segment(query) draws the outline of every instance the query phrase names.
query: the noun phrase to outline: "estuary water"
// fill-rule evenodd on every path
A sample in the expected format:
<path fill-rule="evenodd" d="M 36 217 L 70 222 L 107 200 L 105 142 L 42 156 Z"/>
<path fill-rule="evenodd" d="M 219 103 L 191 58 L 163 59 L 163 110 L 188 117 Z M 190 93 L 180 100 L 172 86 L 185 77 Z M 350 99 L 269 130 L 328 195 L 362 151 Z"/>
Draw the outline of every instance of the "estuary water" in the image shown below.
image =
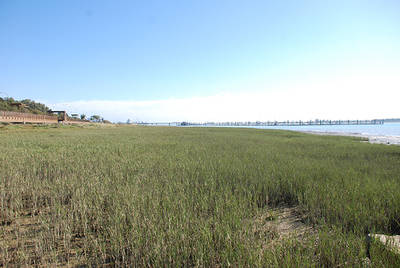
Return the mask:
<path fill-rule="evenodd" d="M 385 124 L 369 125 L 326 125 L 304 126 L 256 126 L 253 128 L 268 129 L 281 129 L 297 131 L 332 133 L 355 134 L 363 135 L 386 136 L 400 136 L 400 123 L 383 123 Z"/>
<path fill-rule="evenodd" d="M 383 123 L 385 124 L 369 125 L 330 125 L 304 126 L 224 126 L 208 125 L 188 126 L 191 127 L 223 127 L 246 128 L 269 129 L 281 129 L 295 131 L 305 132 L 313 134 L 322 135 L 349 136 L 360 137 L 368 139 L 370 143 L 391 144 L 400 145 L 400 123 Z"/>
<path fill-rule="evenodd" d="M 383 123 L 385 124 L 369 125 L 326 125 L 304 126 L 246 126 L 247 128 L 268 129 L 279 129 L 295 131 L 305 132 L 313 134 L 324 135 L 330 135 L 353 136 L 367 138 L 371 143 L 388 144 L 400 145 L 400 123 Z"/>
<path fill-rule="evenodd" d="M 305 125 L 299 126 L 220 126 L 213 124 L 191 125 L 182 127 L 220 127 L 243 128 L 270 129 L 278 129 L 305 132 L 313 134 L 324 135 L 329 135 L 352 136 L 367 138 L 372 143 L 391 144 L 400 145 L 400 121 L 395 123 L 388 123 L 372 125 L 313 125 L 309 126 Z M 180 126 L 179 122 L 170 124 L 166 123 L 165 125 L 174 126 Z M 158 123 L 157 125 L 164 125 L 162 124 Z"/>

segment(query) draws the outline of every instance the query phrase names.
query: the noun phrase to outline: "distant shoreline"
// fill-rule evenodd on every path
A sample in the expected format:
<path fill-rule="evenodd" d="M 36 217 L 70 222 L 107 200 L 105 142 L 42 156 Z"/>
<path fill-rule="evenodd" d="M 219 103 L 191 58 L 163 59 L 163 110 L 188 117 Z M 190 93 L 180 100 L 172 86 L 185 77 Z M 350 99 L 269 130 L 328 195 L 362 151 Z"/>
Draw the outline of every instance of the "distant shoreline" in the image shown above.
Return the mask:
<path fill-rule="evenodd" d="M 353 137 L 366 138 L 370 143 L 377 144 L 398 145 L 400 145 L 400 136 L 392 136 L 374 135 L 370 135 L 357 133 L 343 132 L 337 132 L 317 131 L 302 131 L 296 130 L 296 131 L 310 134 L 319 135 L 340 136 L 349 136 Z"/>

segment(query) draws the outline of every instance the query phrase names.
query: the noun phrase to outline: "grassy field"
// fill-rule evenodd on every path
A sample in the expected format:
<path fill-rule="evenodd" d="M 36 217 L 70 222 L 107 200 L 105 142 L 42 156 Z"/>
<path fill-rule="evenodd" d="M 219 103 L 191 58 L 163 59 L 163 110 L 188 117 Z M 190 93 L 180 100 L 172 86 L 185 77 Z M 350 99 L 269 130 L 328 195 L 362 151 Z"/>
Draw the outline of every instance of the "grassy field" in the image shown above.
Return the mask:
<path fill-rule="evenodd" d="M 183 128 L 122 126 L 106 127 L 7 127 L 0 128 L 0 264 L 20 265 L 27 264 L 93 265 L 170 266 L 324 266 L 328 267 L 361 266 L 366 256 L 365 234 L 369 232 L 392 234 L 400 234 L 400 147 L 364 143 L 357 138 L 345 137 L 319 136 L 283 131 L 223 128 Z M 308 234 L 281 236 L 273 224 L 278 218 L 274 213 L 276 207 L 293 208 L 306 226 L 312 229 Z M 370 252 L 373 267 L 400 266 L 399 258 L 373 243 Z"/>

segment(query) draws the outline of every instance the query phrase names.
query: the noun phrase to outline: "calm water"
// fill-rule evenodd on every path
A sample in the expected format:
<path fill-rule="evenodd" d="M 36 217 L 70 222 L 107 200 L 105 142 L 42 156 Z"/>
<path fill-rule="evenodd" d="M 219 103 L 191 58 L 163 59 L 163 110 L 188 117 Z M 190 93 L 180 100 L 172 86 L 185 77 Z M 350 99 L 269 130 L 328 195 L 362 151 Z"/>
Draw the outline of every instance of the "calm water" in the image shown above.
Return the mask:
<path fill-rule="evenodd" d="M 227 127 L 246 128 L 269 129 L 280 129 L 298 131 L 307 131 L 324 132 L 343 133 L 358 134 L 372 136 L 395 136 L 400 142 L 400 123 L 383 123 L 385 124 L 369 125 L 326 125 L 304 126 L 221 126 L 209 125 L 189 126 L 186 127 Z M 157 124 L 168 126 L 168 123 L 164 124 Z M 173 126 L 174 123 L 170 125 Z"/>
<path fill-rule="evenodd" d="M 247 128 L 270 129 L 279 129 L 299 131 L 307 131 L 330 132 L 350 133 L 366 135 L 389 136 L 400 136 L 400 123 L 385 123 L 381 125 L 336 125 L 314 126 L 259 126 L 249 127 Z"/>

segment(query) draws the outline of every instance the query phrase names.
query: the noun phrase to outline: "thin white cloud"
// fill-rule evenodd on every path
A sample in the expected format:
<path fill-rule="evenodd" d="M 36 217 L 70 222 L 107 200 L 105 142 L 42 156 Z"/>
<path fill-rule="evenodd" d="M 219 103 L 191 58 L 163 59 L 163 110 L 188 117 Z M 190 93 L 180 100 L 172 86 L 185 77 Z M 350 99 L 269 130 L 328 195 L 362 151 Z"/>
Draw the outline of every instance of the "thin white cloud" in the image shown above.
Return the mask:
<path fill-rule="evenodd" d="M 188 121 L 194 122 L 221 121 L 247 121 L 290 120 L 337 119 L 366 119 L 396 117 L 400 117 L 400 112 L 398 108 L 398 101 L 400 97 L 400 77 L 394 72 L 353 73 L 343 75 L 332 75 L 315 79 L 305 79 L 301 81 L 285 82 L 285 85 L 265 86 L 257 90 L 245 90 L 243 85 L 241 91 L 225 92 L 212 96 L 143 101 L 125 100 L 118 101 L 98 100 L 85 100 L 62 103 L 56 103 L 48 105 L 54 109 L 64 109 L 71 113 L 83 113 L 87 115 L 98 114 L 109 120 L 116 122 L 130 119 L 134 121 L 159 122 Z"/>

